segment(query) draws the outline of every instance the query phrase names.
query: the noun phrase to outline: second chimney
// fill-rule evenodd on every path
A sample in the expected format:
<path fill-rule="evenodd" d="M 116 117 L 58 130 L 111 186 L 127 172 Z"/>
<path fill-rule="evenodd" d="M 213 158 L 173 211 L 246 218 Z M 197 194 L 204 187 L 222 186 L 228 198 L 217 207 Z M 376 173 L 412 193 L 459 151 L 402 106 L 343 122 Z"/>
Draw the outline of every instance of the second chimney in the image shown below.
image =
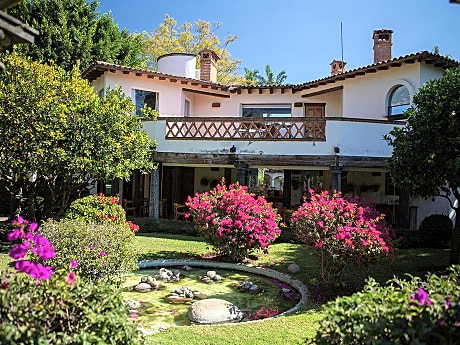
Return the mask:
<path fill-rule="evenodd" d="M 330 65 L 331 65 L 331 75 L 334 75 L 339 74 L 345 72 L 346 64 L 346 62 L 343 62 L 339 60 L 333 60 Z"/>
<path fill-rule="evenodd" d="M 373 35 L 374 44 L 373 48 L 374 52 L 374 63 L 377 63 L 389 60 L 392 58 L 392 54 L 391 50 L 392 44 L 392 35 L 393 31 L 388 29 L 384 29 L 380 30 L 374 30 Z"/>
<path fill-rule="evenodd" d="M 213 82 L 217 82 L 217 62 L 220 58 L 215 52 L 209 49 L 205 49 L 199 52 L 200 58 L 200 80 Z"/>

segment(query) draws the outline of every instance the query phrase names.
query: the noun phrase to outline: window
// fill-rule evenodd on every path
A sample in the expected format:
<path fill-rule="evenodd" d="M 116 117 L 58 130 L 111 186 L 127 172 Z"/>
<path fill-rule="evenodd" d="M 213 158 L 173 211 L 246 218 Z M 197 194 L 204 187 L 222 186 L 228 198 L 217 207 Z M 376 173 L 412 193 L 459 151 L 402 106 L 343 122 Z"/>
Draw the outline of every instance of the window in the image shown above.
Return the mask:
<path fill-rule="evenodd" d="M 404 113 L 408 109 L 410 105 L 410 97 L 409 90 L 404 85 L 399 85 L 391 91 L 388 104 L 388 116 L 400 115 Z"/>
<path fill-rule="evenodd" d="M 186 117 L 190 116 L 190 101 L 186 100 L 185 99 L 184 110 L 184 116 Z"/>
<path fill-rule="evenodd" d="M 291 117 L 291 105 L 261 105 L 242 105 L 242 116 L 245 117 L 259 118 L 260 117 Z"/>
<path fill-rule="evenodd" d="M 102 99 L 102 97 L 103 99 L 105 95 L 105 91 L 104 89 L 100 89 L 97 94 L 98 94 L 98 97 Z"/>
<path fill-rule="evenodd" d="M 140 109 L 144 107 L 145 104 L 151 108 L 152 109 L 158 111 L 158 93 L 156 92 L 148 91 L 144 90 L 134 89 L 133 92 L 133 96 L 136 109 L 136 115 L 141 116 L 142 116 Z"/>

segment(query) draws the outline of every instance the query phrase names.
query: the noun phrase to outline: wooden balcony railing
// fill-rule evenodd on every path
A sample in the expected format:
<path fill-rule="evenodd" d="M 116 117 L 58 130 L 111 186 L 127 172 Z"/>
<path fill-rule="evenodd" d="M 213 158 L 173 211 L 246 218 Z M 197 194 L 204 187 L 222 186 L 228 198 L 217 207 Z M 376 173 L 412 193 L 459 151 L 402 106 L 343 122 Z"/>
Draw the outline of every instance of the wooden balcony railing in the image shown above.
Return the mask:
<path fill-rule="evenodd" d="M 212 118 L 183 117 L 179 118 L 166 118 L 166 134 L 165 139 L 170 140 L 188 140 L 192 139 L 201 140 L 235 140 L 258 141 L 326 141 L 325 130 L 326 122 L 324 118 L 294 118 L 244 118 L 240 117 Z"/>

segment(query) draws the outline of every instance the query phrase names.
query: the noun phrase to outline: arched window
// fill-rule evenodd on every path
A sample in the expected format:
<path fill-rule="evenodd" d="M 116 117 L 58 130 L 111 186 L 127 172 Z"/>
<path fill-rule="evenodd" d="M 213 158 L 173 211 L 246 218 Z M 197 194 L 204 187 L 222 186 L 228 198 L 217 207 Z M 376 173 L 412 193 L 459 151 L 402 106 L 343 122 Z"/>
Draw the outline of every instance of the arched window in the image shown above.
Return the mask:
<path fill-rule="evenodd" d="M 410 96 L 409 91 L 406 86 L 400 85 L 391 91 L 388 104 L 388 116 L 400 115 L 404 113 L 410 106 Z"/>

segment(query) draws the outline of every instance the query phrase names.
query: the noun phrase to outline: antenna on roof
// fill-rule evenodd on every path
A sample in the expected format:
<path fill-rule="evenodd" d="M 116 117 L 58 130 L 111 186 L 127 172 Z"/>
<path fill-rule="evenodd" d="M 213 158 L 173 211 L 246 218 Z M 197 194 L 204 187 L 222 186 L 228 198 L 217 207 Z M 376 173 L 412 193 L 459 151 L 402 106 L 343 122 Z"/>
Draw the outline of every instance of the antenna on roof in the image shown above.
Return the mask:
<path fill-rule="evenodd" d="M 342 70 L 342 74 L 344 71 L 344 65 L 343 48 L 343 34 L 342 21 L 340 25 L 341 33 L 341 58 L 342 64 L 341 63 Z"/>

